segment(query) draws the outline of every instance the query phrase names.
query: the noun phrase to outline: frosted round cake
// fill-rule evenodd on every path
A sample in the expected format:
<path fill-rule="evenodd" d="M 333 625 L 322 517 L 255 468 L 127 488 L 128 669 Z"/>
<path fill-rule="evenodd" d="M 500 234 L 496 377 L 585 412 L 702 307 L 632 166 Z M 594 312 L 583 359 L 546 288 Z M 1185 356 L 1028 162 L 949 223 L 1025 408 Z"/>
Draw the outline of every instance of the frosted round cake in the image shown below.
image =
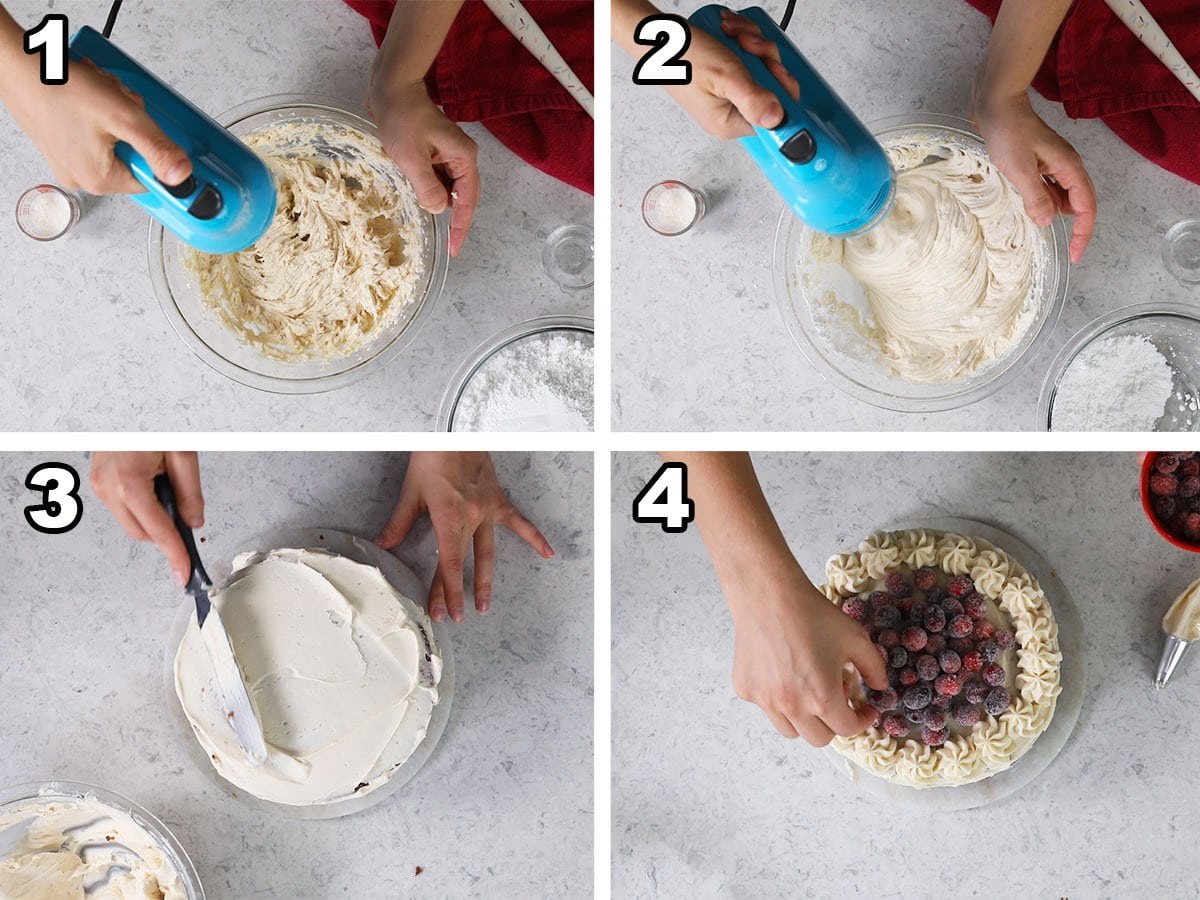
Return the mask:
<path fill-rule="evenodd" d="M 180 704 L 213 767 L 228 781 L 259 798 L 288 806 L 313 806 L 365 795 L 384 785 L 424 741 L 438 696 L 442 665 L 427 616 L 392 587 L 379 569 L 324 550 L 280 549 L 235 558 L 232 577 L 210 596 L 222 619 L 268 745 L 268 762 L 257 766 L 248 761 L 228 718 L 194 613 L 174 659 L 175 688 Z"/>
<path fill-rule="evenodd" d="M 876 707 L 880 714 L 874 726 L 853 737 L 835 737 L 830 746 L 873 775 L 916 788 L 963 785 L 981 780 L 1011 767 L 1049 726 L 1059 693 L 1061 656 L 1054 617 L 1037 579 L 1003 550 L 979 538 L 932 530 L 873 533 L 854 551 L 835 556 L 827 562 L 825 595 L 868 629 L 886 662 L 890 687 L 879 692 L 862 685 L 851 689 L 851 703 Z"/>

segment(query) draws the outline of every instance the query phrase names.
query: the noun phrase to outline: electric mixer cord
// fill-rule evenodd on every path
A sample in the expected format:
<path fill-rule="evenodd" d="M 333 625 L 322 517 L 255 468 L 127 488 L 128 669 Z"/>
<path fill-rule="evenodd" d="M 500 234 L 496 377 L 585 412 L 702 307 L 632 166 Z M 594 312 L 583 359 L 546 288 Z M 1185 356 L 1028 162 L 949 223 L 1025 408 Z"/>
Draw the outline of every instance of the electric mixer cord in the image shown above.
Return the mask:
<path fill-rule="evenodd" d="M 110 37 L 118 14 L 122 4 L 122 0 L 113 0 L 112 4 L 109 11 L 107 19 L 102 31 L 102 34 L 106 39 Z"/>
<path fill-rule="evenodd" d="M 780 26 L 781 30 L 786 30 L 791 20 L 795 8 L 796 0 L 788 0 L 784 14 L 780 22 Z M 116 0 L 117 5 L 119 6 L 120 0 Z"/>

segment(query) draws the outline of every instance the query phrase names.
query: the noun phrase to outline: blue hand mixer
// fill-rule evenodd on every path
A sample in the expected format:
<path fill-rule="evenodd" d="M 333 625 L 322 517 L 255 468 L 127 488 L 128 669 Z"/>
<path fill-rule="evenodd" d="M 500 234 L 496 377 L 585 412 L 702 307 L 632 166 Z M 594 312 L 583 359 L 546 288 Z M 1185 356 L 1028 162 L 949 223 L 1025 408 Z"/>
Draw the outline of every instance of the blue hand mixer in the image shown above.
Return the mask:
<path fill-rule="evenodd" d="M 113 153 L 148 191 L 129 197 L 187 244 L 207 253 L 224 254 L 245 250 L 265 234 L 274 216 L 277 198 L 274 181 L 264 161 L 231 133 L 149 72 L 95 30 L 85 26 L 75 33 L 68 44 L 71 63 L 80 64 L 86 60 L 118 79 L 126 88 L 144 100 L 146 111 L 170 139 L 183 148 L 193 163 L 193 173 L 181 185 L 169 186 L 157 180 L 146 160 L 124 141 L 117 142 Z"/>
<path fill-rule="evenodd" d="M 895 195 L 895 179 L 892 166 L 881 145 L 812 66 L 764 10 L 753 6 L 738 13 L 758 24 L 764 37 L 777 45 L 783 65 L 800 84 L 800 99 L 793 99 L 760 58 L 742 49 L 736 40 L 721 31 L 721 5 L 708 5 L 691 14 L 689 21 L 717 39 L 743 62 L 754 80 L 777 95 L 785 113 L 782 123 L 771 129 L 755 127 L 755 134 L 739 140 L 798 218 L 812 229 L 843 238 L 867 232 L 888 214 Z"/>

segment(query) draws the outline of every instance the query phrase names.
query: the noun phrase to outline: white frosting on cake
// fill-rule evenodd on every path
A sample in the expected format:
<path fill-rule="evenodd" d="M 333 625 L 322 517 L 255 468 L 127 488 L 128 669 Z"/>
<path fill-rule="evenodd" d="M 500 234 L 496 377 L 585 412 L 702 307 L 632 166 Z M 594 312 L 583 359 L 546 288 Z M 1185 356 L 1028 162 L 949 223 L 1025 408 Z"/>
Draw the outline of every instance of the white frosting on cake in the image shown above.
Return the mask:
<path fill-rule="evenodd" d="M 826 565 L 827 584 L 821 590 L 836 604 L 858 594 L 901 566 L 937 568 L 950 575 L 968 575 L 975 583 L 977 592 L 992 601 L 1011 620 L 1017 644 L 1013 704 L 999 716 L 987 716 L 963 733 L 952 735 L 937 749 L 913 738 L 896 739 L 877 726 L 852 737 L 835 737 L 830 745 L 871 774 L 917 788 L 960 785 L 978 781 L 1005 770 L 1024 754 L 1050 723 L 1060 691 L 1059 674 L 1062 658 L 1057 639 L 1057 627 L 1047 600 L 1036 579 L 1004 551 L 979 538 L 929 529 L 898 532 L 876 532 L 863 541 L 857 550 L 832 557 Z"/>

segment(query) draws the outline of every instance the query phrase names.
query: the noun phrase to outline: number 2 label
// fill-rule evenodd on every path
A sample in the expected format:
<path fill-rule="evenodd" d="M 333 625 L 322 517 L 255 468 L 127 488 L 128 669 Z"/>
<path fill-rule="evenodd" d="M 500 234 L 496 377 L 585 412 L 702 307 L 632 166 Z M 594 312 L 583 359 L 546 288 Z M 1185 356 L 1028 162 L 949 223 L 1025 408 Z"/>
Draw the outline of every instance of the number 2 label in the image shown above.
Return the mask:
<path fill-rule="evenodd" d="M 632 80 L 637 85 L 686 85 L 691 83 L 692 73 L 690 62 L 680 58 L 690 45 L 690 31 L 687 21 L 680 16 L 669 14 L 661 14 L 643 18 L 634 31 L 634 41 L 639 44 L 654 46 L 652 50 L 639 60 L 634 69 Z"/>
<path fill-rule="evenodd" d="M 646 524 L 660 524 L 664 532 L 683 533 L 694 519 L 695 511 L 694 503 L 687 495 L 687 466 L 680 462 L 669 462 L 662 465 L 633 501 L 633 518 L 635 522 Z"/>

